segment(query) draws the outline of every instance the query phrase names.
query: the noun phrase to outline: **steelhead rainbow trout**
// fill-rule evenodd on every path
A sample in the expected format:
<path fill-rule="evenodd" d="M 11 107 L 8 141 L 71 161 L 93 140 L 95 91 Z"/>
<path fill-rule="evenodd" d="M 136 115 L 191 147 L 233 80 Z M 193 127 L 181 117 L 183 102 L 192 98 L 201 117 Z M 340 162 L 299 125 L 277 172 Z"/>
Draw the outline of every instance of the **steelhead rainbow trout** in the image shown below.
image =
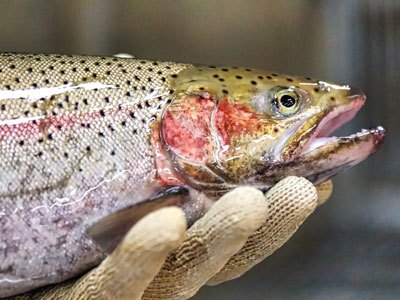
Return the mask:
<path fill-rule="evenodd" d="M 238 186 L 249 185 L 265 190 L 287 175 L 303 176 L 317 184 L 358 163 L 377 150 L 383 140 L 384 130 L 380 126 L 345 137 L 329 137 L 332 132 L 353 118 L 365 101 L 364 94 L 351 87 L 303 77 L 284 76 L 264 71 L 232 67 L 205 66 L 114 57 L 59 55 L 1 54 L 0 62 L 0 297 L 10 296 L 48 284 L 62 281 L 85 271 L 99 263 L 105 256 L 104 249 L 110 251 L 135 221 L 148 212 L 167 205 L 182 206 L 191 222 L 203 214 L 217 197 Z"/>

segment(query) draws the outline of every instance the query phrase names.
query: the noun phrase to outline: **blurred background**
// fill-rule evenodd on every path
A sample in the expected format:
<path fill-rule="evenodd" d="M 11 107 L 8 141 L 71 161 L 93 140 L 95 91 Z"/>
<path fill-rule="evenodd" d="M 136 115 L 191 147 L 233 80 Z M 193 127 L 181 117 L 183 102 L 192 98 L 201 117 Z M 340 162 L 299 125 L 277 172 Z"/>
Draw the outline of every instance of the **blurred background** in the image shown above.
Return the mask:
<path fill-rule="evenodd" d="M 367 103 L 353 122 L 345 127 L 343 133 L 352 133 L 363 127 L 382 125 L 388 130 L 387 139 L 381 151 L 360 165 L 335 177 L 333 197 L 307 220 L 292 239 L 282 248 L 241 278 L 215 287 L 204 287 L 193 299 L 400 299 L 400 158 L 400 0 L 282 0 L 278 1 L 200 0 L 157 1 L 87 0 L 52 1 L 44 0 L 1 0 L 0 5 L 0 51 L 111 55 L 120 52 L 128 52 L 139 58 L 210 64 L 249 66 L 283 73 L 294 74 L 351 84 L 364 90 L 368 97 Z"/>

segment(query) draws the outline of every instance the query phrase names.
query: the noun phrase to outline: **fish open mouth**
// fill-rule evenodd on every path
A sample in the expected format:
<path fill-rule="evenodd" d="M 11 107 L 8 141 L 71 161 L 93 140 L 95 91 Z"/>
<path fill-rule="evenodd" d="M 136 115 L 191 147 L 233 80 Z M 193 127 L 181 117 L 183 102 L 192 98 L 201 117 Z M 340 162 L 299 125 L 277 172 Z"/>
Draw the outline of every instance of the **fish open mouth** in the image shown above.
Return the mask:
<path fill-rule="evenodd" d="M 365 101 L 365 96 L 362 96 L 345 106 L 339 107 L 331 111 L 324 117 L 316 128 L 304 147 L 301 156 L 305 156 L 318 150 L 320 151 L 333 146 L 336 144 L 350 144 L 354 147 L 357 147 L 357 151 L 358 155 L 363 156 L 371 154 L 376 151 L 383 141 L 385 130 L 380 126 L 368 129 L 362 129 L 360 132 L 352 134 L 348 136 L 339 137 L 333 136 L 329 136 L 330 134 L 352 119 L 363 105 Z M 370 153 L 364 153 L 369 150 L 373 151 Z M 368 143 L 371 147 L 365 147 Z M 364 147 L 360 148 L 362 144 Z"/>
<path fill-rule="evenodd" d="M 329 112 L 321 114 L 319 118 L 319 122 L 313 123 L 319 125 L 313 127 L 309 124 L 304 125 L 308 130 L 304 130 L 308 135 L 294 157 L 292 157 L 290 164 L 296 164 L 304 169 L 296 171 L 306 178 L 317 184 L 325 181 L 343 170 L 353 166 L 367 158 L 370 155 L 378 150 L 384 139 L 385 131 L 383 127 L 379 126 L 368 129 L 363 129 L 359 132 L 346 136 L 330 136 L 330 134 L 352 119 L 363 105 L 365 101 L 365 95 L 359 95 L 346 105 L 333 108 Z"/>

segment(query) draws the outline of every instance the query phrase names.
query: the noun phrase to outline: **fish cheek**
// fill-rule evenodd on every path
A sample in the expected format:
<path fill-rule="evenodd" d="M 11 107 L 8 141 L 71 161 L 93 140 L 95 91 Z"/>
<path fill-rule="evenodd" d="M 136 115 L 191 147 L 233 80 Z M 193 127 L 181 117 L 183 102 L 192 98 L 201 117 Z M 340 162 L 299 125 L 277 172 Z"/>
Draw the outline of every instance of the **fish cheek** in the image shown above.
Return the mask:
<path fill-rule="evenodd" d="M 252 108 L 242 103 L 237 103 L 226 100 L 222 100 L 219 104 L 214 119 L 216 131 L 220 142 L 218 151 L 219 169 L 213 170 L 231 183 L 242 183 L 256 172 L 257 168 L 260 164 L 260 158 L 269 146 L 267 140 L 262 141 L 262 136 L 267 134 L 272 136 L 277 134 L 275 131 L 275 124 L 269 121 L 262 115 L 257 112 Z M 223 175 L 220 171 L 223 170 Z"/>
<path fill-rule="evenodd" d="M 256 143 L 253 141 L 257 140 L 257 136 L 247 134 L 245 135 L 239 136 L 232 138 L 232 146 L 224 153 L 220 157 L 220 165 L 225 172 L 224 179 L 231 184 L 241 184 L 250 183 L 252 178 L 257 174 L 258 170 L 265 168 L 265 162 L 262 158 L 268 145 L 262 142 Z"/>

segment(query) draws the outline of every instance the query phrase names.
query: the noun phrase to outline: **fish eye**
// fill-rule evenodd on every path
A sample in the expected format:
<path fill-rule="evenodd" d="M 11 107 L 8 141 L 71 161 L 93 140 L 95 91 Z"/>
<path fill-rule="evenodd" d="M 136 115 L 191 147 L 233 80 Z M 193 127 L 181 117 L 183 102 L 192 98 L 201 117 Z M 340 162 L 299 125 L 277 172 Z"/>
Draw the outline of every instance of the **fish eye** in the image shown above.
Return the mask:
<path fill-rule="evenodd" d="M 277 91 L 273 100 L 274 105 L 276 110 L 283 116 L 287 117 L 292 115 L 296 113 L 299 109 L 300 105 L 300 97 L 298 93 L 292 89 L 281 89 Z"/>

